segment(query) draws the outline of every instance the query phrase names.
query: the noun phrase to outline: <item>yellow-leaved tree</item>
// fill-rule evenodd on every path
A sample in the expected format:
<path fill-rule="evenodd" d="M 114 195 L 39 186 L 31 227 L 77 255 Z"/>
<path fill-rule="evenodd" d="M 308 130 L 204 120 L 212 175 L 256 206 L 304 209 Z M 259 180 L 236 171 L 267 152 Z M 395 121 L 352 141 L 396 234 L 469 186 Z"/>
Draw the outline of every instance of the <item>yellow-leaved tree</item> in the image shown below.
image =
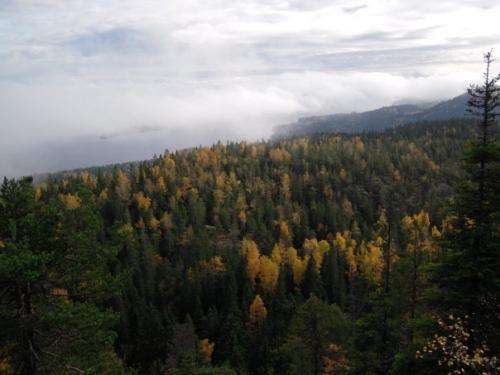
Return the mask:
<path fill-rule="evenodd" d="M 221 256 L 217 255 L 216 255 L 212 257 L 210 262 L 211 266 L 211 267 L 216 273 L 220 273 L 225 271 L 225 265 Z"/>
<path fill-rule="evenodd" d="M 302 283 L 307 265 L 310 257 L 307 255 L 302 259 L 297 253 L 296 249 L 292 247 L 289 247 L 286 252 L 286 263 L 290 265 L 292 269 L 292 273 L 294 285 L 298 288 Z"/>
<path fill-rule="evenodd" d="M 145 196 L 143 192 L 139 192 L 134 194 L 134 200 L 136 203 L 139 209 L 143 211 L 147 211 L 150 208 L 151 204 L 151 199 Z"/>
<path fill-rule="evenodd" d="M 366 244 L 362 242 L 359 247 L 359 266 L 363 275 L 369 280 L 373 281 L 375 284 L 380 285 L 384 268 L 383 249 L 383 240 L 379 235 L 374 240 Z"/>
<path fill-rule="evenodd" d="M 268 312 L 262 299 L 259 294 L 257 294 L 249 308 L 249 319 L 248 324 L 250 329 L 254 329 L 264 322 L 267 317 Z"/>
<path fill-rule="evenodd" d="M 71 194 L 67 193 L 69 194 L 61 194 L 60 193 L 59 198 L 63 205 L 67 210 L 74 210 L 80 207 L 81 205 L 81 199 L 75 194 L 76 195 Z"/>
<path fill-rule="evenodd" d="M 327 241 L 323 240 L 319 241 L 315 238 L 311 239 L 305 239 L 303 246 L 304 252 L 307 255 L 311 256 L 314 260 L 316 266 L 318 270 L 320 269 L 323 261 L 324 255 L 330 250 L 330 246 Z"/>
<path fill-rule="evenodd" d="M 116 185 L 115 186 L 115 191 L 120 200 L 125 202 L 129 200 L 131 187 L 129 178 L 128 177 L 121 169 L 117 169 L 116 171 L 115 178 Z"/>
<path fill-rule="evenodd" d="M 269 292 L 275 290 L 277 283 L 279 275 L 279 267 L 273 260 L 266 256 L 260 256 L 259 274 L 259 278 L 263 289 Z"/>
<path fill-rule="evenodd" d="M 199 345 L 199 349 L 202 356 L 203 362 L 207 364 L 210 364 L 212 360 L 212 355 L 215 347 L 215 343 L 212 342 L 207 338 L 200 340 Z"/>
<path fill-rule="evenodd" d="M 246 256 L 247 262 L 247 273 L 249 278 L 253 284 L 255 284 L 255 280 L 259 272 L 260 266 L 260 253 L 256 243 L 251 240 L 244 239 L 242 242 L 242 253 Z"/>
<path fill-rule="evenodd" d="M 410 272 L 409 273 L 409 315 L 410 321 L 408 331 L 408 338 L 409 342 L 413 342 L 413 322 L 417 315 L 418 310 L 420 306 L 420 302 L 425 280 L 423 276 L 422 267 L 435 257 L 438 248 L 436 240 L 441 234 L 436 228 L 431 226 L 429 214 L 423 210 L 416 214 L 405 216 L 402 220 L 402 229 L 406 239 L 406 249 Z"/>
<path fill-rule="evenodd" d="M 279 266 L 280 266 L 283 260 L 283 254 L 284 250 L 283 249 L 279 244 L 275 244 L 272 250 L 271 254 L 271 258 L 273 262 Z"/>

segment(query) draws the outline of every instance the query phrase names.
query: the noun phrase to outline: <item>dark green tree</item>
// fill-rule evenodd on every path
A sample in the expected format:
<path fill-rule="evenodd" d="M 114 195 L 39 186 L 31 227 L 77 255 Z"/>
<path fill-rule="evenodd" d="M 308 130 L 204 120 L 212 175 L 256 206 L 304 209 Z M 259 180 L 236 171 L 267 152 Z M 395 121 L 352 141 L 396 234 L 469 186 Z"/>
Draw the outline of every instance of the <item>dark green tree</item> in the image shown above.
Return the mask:
<path fill-rule="evenodd" d="M 477 137 L 470 142 L 464 155 L 464 166 L 466 177 L 460 187 L 452 207 L 451 226 L 446 230 L 443 245 L 444 256 L 441 261 L 431 268 L 431 275 L 436 287 L 429 296 L 438 310 L 445 314 L 468 315 L 473 334 L 470 342 L 477 344 L 486 341 L 493 351 L 499 351 L 500 324 L 498 313 L 500 309 L 500 151 L 498 141 L 498 123 L 496 119 L 500 105 L 500 89 L 498 85 L 500 75 L 492 76 L 491 71 L 492 55 L 489 51 L 485 56 L 486 69 L 483 85 L 473 86 L 468 90 L 470 97 L 468 111 L 477 118 Z"/>
<path fill-rule="evenodd" d="M 348 368 L 344 350 L 347 341 L 348 329 L 348 324 L 339 308 L 335 305 L 329 305 L 313 295 L 299 308 L 291 324 L 288 337 L 281 350 L 290 361 L 290 374 L 316 375 L 324 373 L 342 373 Z"/>
<path fill-rule="evenodd" d="M 0 235 L 2 239 L 0 257 L 0 289 L 1 307 L 0 312 L 1 348 L 7 348 L 10 366 L 14 373 L 31 375 L 68 372 L 121 373 L 121 367 L 113 352 L 115 314 L 105 309 L 106 296 L 112 283 L 106 264 L 109 254 L 97 242 L 96 211 L 84 190 L 80 190 L 78 195 L 61 195 L 48 202 L 37 201 L 30 179 L 5 180 L 0 189 Z"/>

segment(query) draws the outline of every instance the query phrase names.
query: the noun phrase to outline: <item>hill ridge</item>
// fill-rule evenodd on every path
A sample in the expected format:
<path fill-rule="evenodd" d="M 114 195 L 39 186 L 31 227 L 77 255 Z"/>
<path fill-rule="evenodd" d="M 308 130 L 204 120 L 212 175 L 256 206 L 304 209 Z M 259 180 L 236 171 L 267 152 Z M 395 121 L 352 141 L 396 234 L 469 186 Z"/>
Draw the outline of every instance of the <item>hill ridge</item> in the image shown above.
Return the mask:
<path fill-rule="evenodd" d="M 294 136 L 309 135 L 317 133 L 356 133 L 363 132 L 380 131 L 397 126 L 422 121 L 426 121 L 445 120 L 457 118 L 463 118 L 466 114 L 465 110 L 468 97 L 466 93 L 448 100 L 440 102 L 431 106 L 416 104 L 406 104 L 387 106 L 364 112 L 340 113 L 325 115 L 300 118 L 295 122 L 274 127 L 274 133 L 271 139 L 279 139 Z"/>

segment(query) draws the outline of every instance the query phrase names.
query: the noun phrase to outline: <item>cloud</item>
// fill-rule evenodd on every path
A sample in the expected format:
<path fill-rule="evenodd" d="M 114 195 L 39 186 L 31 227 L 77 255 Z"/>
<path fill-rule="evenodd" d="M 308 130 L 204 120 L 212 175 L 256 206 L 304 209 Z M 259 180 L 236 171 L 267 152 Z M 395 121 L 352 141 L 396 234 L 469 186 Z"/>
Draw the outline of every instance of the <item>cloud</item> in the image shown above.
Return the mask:
<path fill-rule="evenodd" d="M 155 44 L 151 42 L 150 36 L 133 29 L 118 27 L 107 30 L 77 36 L 64 43 L 71 47 L 73 47 L 83 55 L 88 56 L 103 54 L 107 55 L 116 53 L 121 54 L 146 54 L 155 52 Z"/>
<path fill-rule="evenodd" d="M 349 6 L 343 8 L 343 11 L 347 13 L 355 13 L 363 9 L 368 7 L 368 5 L 366 4 L 361 4 L 357 5 Z"/>
<path fill-rule="evenodd" d="M 366 110 L 407 98 L 419 100 L 440 100 L 460 94 L 468 84 L 481 78 L 481 51 L 494 47 L 500 51 L 500 30 L 495 26 L 500 13 L 500 3 L 485 0 L 403 1 L 382 0 L 368 3 L 348 0 L 325 1 L 269 0 L 230 1 L 226 0 L 154 0 L 134 1 L 110 0 L 103 2 L 92 0 L 5 0 L 0 3 L 0 104 L 0 174 L 12 175 L 149 157 L 167 147 L 173 149 L 223 139 L 258 139 L 269 136 L 274 125 L 294 120 L 297 116 Z"/>

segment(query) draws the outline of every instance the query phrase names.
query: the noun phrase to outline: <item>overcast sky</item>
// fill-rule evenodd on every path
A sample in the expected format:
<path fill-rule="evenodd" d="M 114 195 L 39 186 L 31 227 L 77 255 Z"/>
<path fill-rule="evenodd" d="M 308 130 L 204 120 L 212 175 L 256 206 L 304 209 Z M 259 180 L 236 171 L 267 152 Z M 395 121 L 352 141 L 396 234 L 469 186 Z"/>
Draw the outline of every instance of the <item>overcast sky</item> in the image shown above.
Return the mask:
<path fill-rule="evenodd" d="M 462 93 L 467 85 L 482 78 L 482 53 L 492 47 L 500 57 L 500 0 L 329 0 L 39 0 L 0 0 L 0 175 L 15 175 L 147 158 L 164 150 L 212 143 L 218 139 L 261 139 L 271 136 L 273 126 L 291 121 L 300 116 L 365 110 L 402 101 L 447 99 Z"/>

